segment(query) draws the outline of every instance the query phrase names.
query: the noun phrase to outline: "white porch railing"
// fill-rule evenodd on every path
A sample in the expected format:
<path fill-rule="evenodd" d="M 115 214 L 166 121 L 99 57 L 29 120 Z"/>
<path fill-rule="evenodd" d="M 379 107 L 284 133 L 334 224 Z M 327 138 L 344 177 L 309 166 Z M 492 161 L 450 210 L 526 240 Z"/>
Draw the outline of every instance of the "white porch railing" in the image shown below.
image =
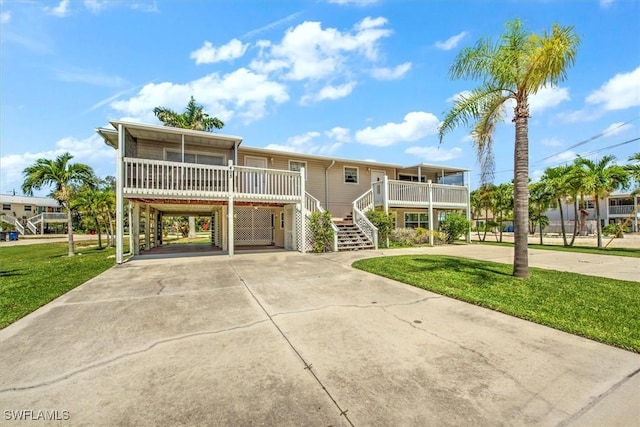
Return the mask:
<path fill-rule="evenodd" d="M 616 206 L 610 206 L 608 207 L 610 216 L 611 215 L 630 215 L 633 211 L 635 206 L 631 205 L 618 205 Z"/>
<path fill-rule="evenodd" d="M 284 170 L 268 169 L 240 166 L 230 166 L 235 173 L 234 186 L 233 190 L 235 198 L 266 199 L 271 199 L 295 201 L 300 199 L 302 193 L 301 176 L 300 172 Z"/>
<path fill-rule="evenodd" d="M 224 199 L 232 192 L 235 198 L 248 200 L 298 201 L 302 195 L 301 172 L 230 165 L 226 166 L 215 166 L 132 158 L 123 158 L 123 192 L 127 195 L 166 196 L 216 198 Z M 230 173 L 233 177 L 230 185 Z"/>
<path fill-rule="evenodd" d="M 353 221 L 356 226 L 373 242 L 375 249 L 378 249 L 378 229 L 369 220 L 365 215 L 366 211 L 370 210 L 374 208 L 374 197 L 372 189 L 368 191 L 354 201 L 352 205 Z"/>
<path fill-rule="evenodd" d="M 411 182 L 392 180 L 388 180 L 388 204 L 391 206 L 414 207 L 428 207 L 430 199 L 428 194 L 431 190 L 431 202 L 434 207 L 453 207 L 466 208 L 468 201 L 468 191 L 467 187 L 453 185 Z M 377 206 L 382 206 L 384 202 L 385 191 L 383 182 L 374 184 L 374 188 L 376 195 L 375 202 Z M 376 189 L 375 185 L 380 185 L 380 189 Z"/>
<path fill-rule="evenodd" d="M 25 229 L 18 219 L 10 215 L 4 214 L 5 215 L 0 215 L 0 219 L 1 221 L 9 224 L 14 226 L 14 228 L 22 235 L 26 234 L 25 233 Z"/>
<path fill-rule="evenodd" d="M 305 202 L 306 208 L 309 217 L 312 212 L 317 212 L 321 213 L 325 211 L 325 210 L 321 205 L 320 201 L 307 192 L 306 191 Z M 331 224 L 333 232 L 333 251 L 336 252 L 338 251 L 338 228 L 332 220 Z"/>

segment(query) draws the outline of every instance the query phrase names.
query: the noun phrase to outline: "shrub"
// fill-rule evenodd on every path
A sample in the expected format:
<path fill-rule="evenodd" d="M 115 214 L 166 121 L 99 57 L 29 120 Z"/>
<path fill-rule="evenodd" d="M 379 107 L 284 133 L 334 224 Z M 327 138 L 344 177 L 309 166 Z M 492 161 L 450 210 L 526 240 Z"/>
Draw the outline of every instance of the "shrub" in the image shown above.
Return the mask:
<path fill-rule="evenodd" d="M 386 245 L 391 233 L 393 230 L 395 221 L 395 217 L 393 213 L 388 214 L 382 211 L 375 210 L 371 210 L 366 212 L 367 217 L 371 222 L 378 230 L 378 242 L 384 242 L 385 247 Z"/>
<path fill-rule="evenodd" d="M 447 215 L 444 221 L 443 220 L 440 224 L 442 231 L 445 235 L 445 241 L 448 243 L 452 243 L 456 240 L 462 235 L 468 233 L 470 229 L 470 222 L 465 216 L 461 214 L 456 212 L 452 212 Z"/>
<path fill-rule="evenodd" d="M 621 225 L 613 223 L 611 223 L 606 225 L 606 226 L 602 228 L 602 234 L 605 236 L 614 236 L 617 232 L 617 237 L 622 238 L 623 236 L 623 229 Z"/>
<path fill-rule="evenodd" d="M 313 251 L 318 253 L 323 252 L 329 252 L 333 250 L 334 232 L 332 226 L 332 216 L 327 210 L 322 212 L 312 212 L 310 219 L 310 228 L 312 235 L 312 245 Z"/>
<path fill-rule="evenodd" d="M 426 244 L 430 244 L 430 237 L 433 233 L 434 240 L 434 244 L 441 244 L 445 241 L 445 237 L 443 233 L 434 230 L 432 232 L 424 228 L 419 227 L 417 228 L 399 228 L 395 229 L 391 232 L 390 239 L 394 244 L 394 246 L 402 247 Z"/>

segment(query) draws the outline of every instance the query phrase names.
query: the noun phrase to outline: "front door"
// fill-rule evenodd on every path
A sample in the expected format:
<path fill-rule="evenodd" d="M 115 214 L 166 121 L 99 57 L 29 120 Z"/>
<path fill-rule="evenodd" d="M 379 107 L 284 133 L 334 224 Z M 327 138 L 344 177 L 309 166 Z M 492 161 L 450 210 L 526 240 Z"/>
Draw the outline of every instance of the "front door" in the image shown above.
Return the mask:
<path fill-rule="evenodd" d="M 371 172 L 371 181 L 372 183 L 379 182 L 383 181 L 386 174 L 386 172 L 382 170 L 376 170 L 372 169 Z"/>
<path fill-rule="evenodd" d="M 245 176 L 244 187 L 245 192 L 252 193 L 256 193 L 260 194 L 265 193 L 265 175 L 263 171 L 251 171 Z M 262 157 L 245 156 L 245 160 L 244 164 L 248 167 L 266 169 L 267 167 L 267 159 Z"/>

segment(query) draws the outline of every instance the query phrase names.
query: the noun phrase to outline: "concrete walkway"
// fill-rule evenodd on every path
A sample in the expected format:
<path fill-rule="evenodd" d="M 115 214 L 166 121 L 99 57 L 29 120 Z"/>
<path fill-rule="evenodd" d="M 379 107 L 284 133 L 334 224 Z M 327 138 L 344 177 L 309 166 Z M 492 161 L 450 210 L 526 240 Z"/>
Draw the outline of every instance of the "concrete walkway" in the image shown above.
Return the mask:
<path fill-rule="evenodd" d="M 58 422 L 65 425 L 301 425 L 530 426 L 634 425 L 640 417 L 640 355 L 591 341 L 352 269 L 351 260 L 389 251 L 318 255 L 304 255 L 288 252 L 164 259 L 137 259 L 113 268 L 0 332 L 0 424 L 14 425 L 19 410 L 43 411 L 69 420 Z M 436 249 L 469 256 L 472 246 Z M 492 255 L 497 259 L 505 256 L 501 247 Z"/>

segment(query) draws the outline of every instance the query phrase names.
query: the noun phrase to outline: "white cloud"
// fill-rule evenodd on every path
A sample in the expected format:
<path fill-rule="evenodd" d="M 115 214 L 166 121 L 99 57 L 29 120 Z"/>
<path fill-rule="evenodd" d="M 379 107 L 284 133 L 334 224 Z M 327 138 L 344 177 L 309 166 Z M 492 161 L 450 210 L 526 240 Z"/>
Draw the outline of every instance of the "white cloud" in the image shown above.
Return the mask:
<path fill-rule="evenodd" d="M 46 7 L 44 8 L 45 12 L 51 15 L 59 17 L 63 17 L 67 16 L 68 12 L 68 9 L 70 1 L 68 0 L 61 0 L 57 7 Z"/>
<path fill-rule="evenodd" d="M 412 66 L 412 62 L 407 62 L 397 66 L 393 68 L 374 68 L 372 71 L 372 76 L 379 80 L 393 80 L 398 79 L 402 77 L 410 70 Z"/>
<path fill-rule="evenodd" d="M 439 121 L 433 114 L 425 112 L 411 112 L 405 115 L 403 123 L 394 123 L 390 122 L 384 125 L 374 128 L 370 127 L 357 131 L 355 135 L 356 141 L 363 144 L 384 147 L 392 145 L 398 142 L 409 141 L 416 141 L 429 135 L 437 134 Z"/>
<path fill-rule="evenodd" d="M 249 44 L 244 44 L 239 40 L 234 38 L 226 44 L 216 48 L 211 42 L 205 41 L 202 47 L 190 53 L 190 58 L 195 59 L 196 65 L 205 64 L 209 64 L 224 61 L 230 61 L 242 57 L 249 46 Z"/>
<path fill-rule="evenodd" d="M 339 127 L 335 127 L 326 132 L 325 130 L 324 134 L 331 139 L 342 143 L 346 143 L 351 142 L 352 138 L 351 137 L 349 128 Z"/>
<path fill-rule="evenodd" d="M 418 146 L 406 148 L 405 153 L 413 155 L 427 162 L 445 161 L 457 158 L 461 156 L 463 150 L 457 146 L 448 150 L 444 149 L 439 146 L 428 146 L 426 147 Z"/>
<path fill-rule="evenodd" d="M 602 107 L 606 110 L 617 110 L 640 106 L 640 66 L 633 71 L 626 73 L 619 73 L 605 83 L 598 89 L 587 96 L 586 102 L 590 104 L 603 104 Z"/>
<path fill-rule="evenodd" d="M 614 0 L 600 0 L 600 2 L 599 3 L 601 8 L 607 8 L 611 6 L 612 3 L 613 5 Z"/>
<path fill-rule="evenodd" d="M 115 175 L 115 150 L 105 144 L 99 135 L 95 134 L 83 139 L 79 139 L 72 137 L 66 137 L 56 142 L 56 148 L 51 150 L 33 153 L 28 152 L 21 154 L 10 154 L 0 158 L 0 180 L 3 193 L 13 190 L 20 193 L 24 177 L 22 173 L 24 168 L 34 163 L 37 159 L 44 158 L 52 159 L 67 151 L 74 156 L 72 163 L 83 163 L 93 167 L 95 172 L 98 176 Z M 48 194 L 48 190 L 44 187 L 39 194 L 44 195 Z"/>
<path fill-rule="evenodd" d="M 545 160 L 545 164 L 553 165 L 567 163 L 572 161 L 578 156 L 573 150 L 568 150 L 551 157 Z"/>
<path fill-rule="evenodd" d="M 541 144 L 545 146 L 552 147 L 560 147 L 564 145 L 562 141 L 557 138 L 552 137 L 550 138 L 545 138 L 541 140 Z"/>
<path fill-rule="evenodd" d="M 121 87 L 127 83 L 126 80 L 118 76 L 105 74 L 101 72 L 71 67 L 67 69 L 59 69 L 55 71 L 58 79 L 65 82 L 78 83 L 85 83 L 99 86 L 116 88 Z"/>
<path fill-rule="evenodd" d="M 315 142 L 316 139 L 322 136 L 321 132 L 313 131 L 294 136 L 288 138 L 286 144 L 269 144 L 264 148 L 290 152 L 312 154 L 329 155 L 333 153 L 342 146 L 342 142 L 329 142 L 321 144 Z"/>
<path fill-rule="evenodd" d="M 471 91 L 465 90 L 453 95 L 445 100 L 448 103 L 452 103 L 464 97 L 468 97 L 471 95 Z"/>
<path fill-rule="evenodd" d="M 602 133 L 606 135 L 608 137 L 616 135 L 625 132 L 633 127 L 630 123 L 618 122 L 614 123 L 613 123 L 605 129 Z"/>
<path fill-rule="evenodd" d="M 4 12 L 0 12 L 0 23 L 4 24 L 10 22 L 11 18 L 11 11 L 6 11 Z"/>
<path fill-rule="evenodd" d="M 444 41 L 438 41 L 435 43 L 435 47 L 442 50 L 448 51 L 454 49 L 459 43 L 468 33 L 464 31 L 460 33 L 451 37 Z"/>
<path fill-rule="evenodd" d="M 534 95 L 529 98 L 529 105 L 531 113 L 540 113 L 545 110 L 556 106 L 562 102 L 570 100 L 569 91 L 567 88 L 551 87 L 545 87 L 541 89 Z"/>
<path fill-rule="evenodd" d="M 544 170 L 538 170 L 540 169 L 532 171 L 529 177 L 531 181 L 531 183 L 537 183 L 541 178 L 544 174 Z"/>
<path fill-rule="evenodd" d="M 301 102 L 303 104 L 307 104 L 311 102 L 316 102 L 324 100 L 333 100 L 342 98 L 348 96 L 352 92 L 356 85 L 356 82 L 351 82 L 338 86 L 328 85 L 322 88 L 317 94 L 311 95 L 306 95 L 302 97 Z"/>
<path fill-rule="evenodd" d="M 337 4 L 342 5 L 349 5 L 364 6 L 377 3 L 380 0 L 328 0 L 329 3 Z"/>
<path fill-rule="evenodd" d="M 288 101 L 289 97 L 285 85 L 269 80 L 266 75 L 256 74 L 249 70 L 241 68 L 231 73 L 222 76 L 217 73 L 213 73 L 193 81 L 182 84 L 168 82 L 147 84 L 134 96 L 128 100 L 116 101 L 111 104 L 112 108 L 126 115 L 139 118 L 146 122 L 156 122 L 152 109 L 157 106 L 162 106 L 179 111 L 183 110 L 191 95 L 196 96 L 196 101 L 204 106 L 205 111 L 224 120 L 237 116 L 248 122 L 262 118 L 267 112 L 267 104 L 272 103 L 278 104 Z"/>
<path fill-rule="evenodd" d="M 385 18 L 372 18 L 368 17 L 355 24 L 353 30 L 342 32 L 334 28 L 323 29 L 320 22 L 312 22 L 306 21 L 293 28 L 288 29 L 279 44 L 264 42 L 259 43 L 261 50 L 257 58 L 251 62 L 251 68 L 259 72 L 266 73 L 279 72 L 284 79 L 298 81 L 307 79 L 316 80 L 334 77 L 349 70 L 349 64 L 357 59 L 357 56 L 347 56 L 346 54 L 358 53 L 371 62 L 378 58 L 378 43 L 381 38 L 387 37 L 391 34 L 390 30 L 383 28 L 387 22 Z"/>
<path fill-rule="evenodd" d="M 85 7 L 93 13 L 96 14 L 107 8 L 109 5 L 107 1 L 105 0 L 84 0 L 83 3 Z"/>

